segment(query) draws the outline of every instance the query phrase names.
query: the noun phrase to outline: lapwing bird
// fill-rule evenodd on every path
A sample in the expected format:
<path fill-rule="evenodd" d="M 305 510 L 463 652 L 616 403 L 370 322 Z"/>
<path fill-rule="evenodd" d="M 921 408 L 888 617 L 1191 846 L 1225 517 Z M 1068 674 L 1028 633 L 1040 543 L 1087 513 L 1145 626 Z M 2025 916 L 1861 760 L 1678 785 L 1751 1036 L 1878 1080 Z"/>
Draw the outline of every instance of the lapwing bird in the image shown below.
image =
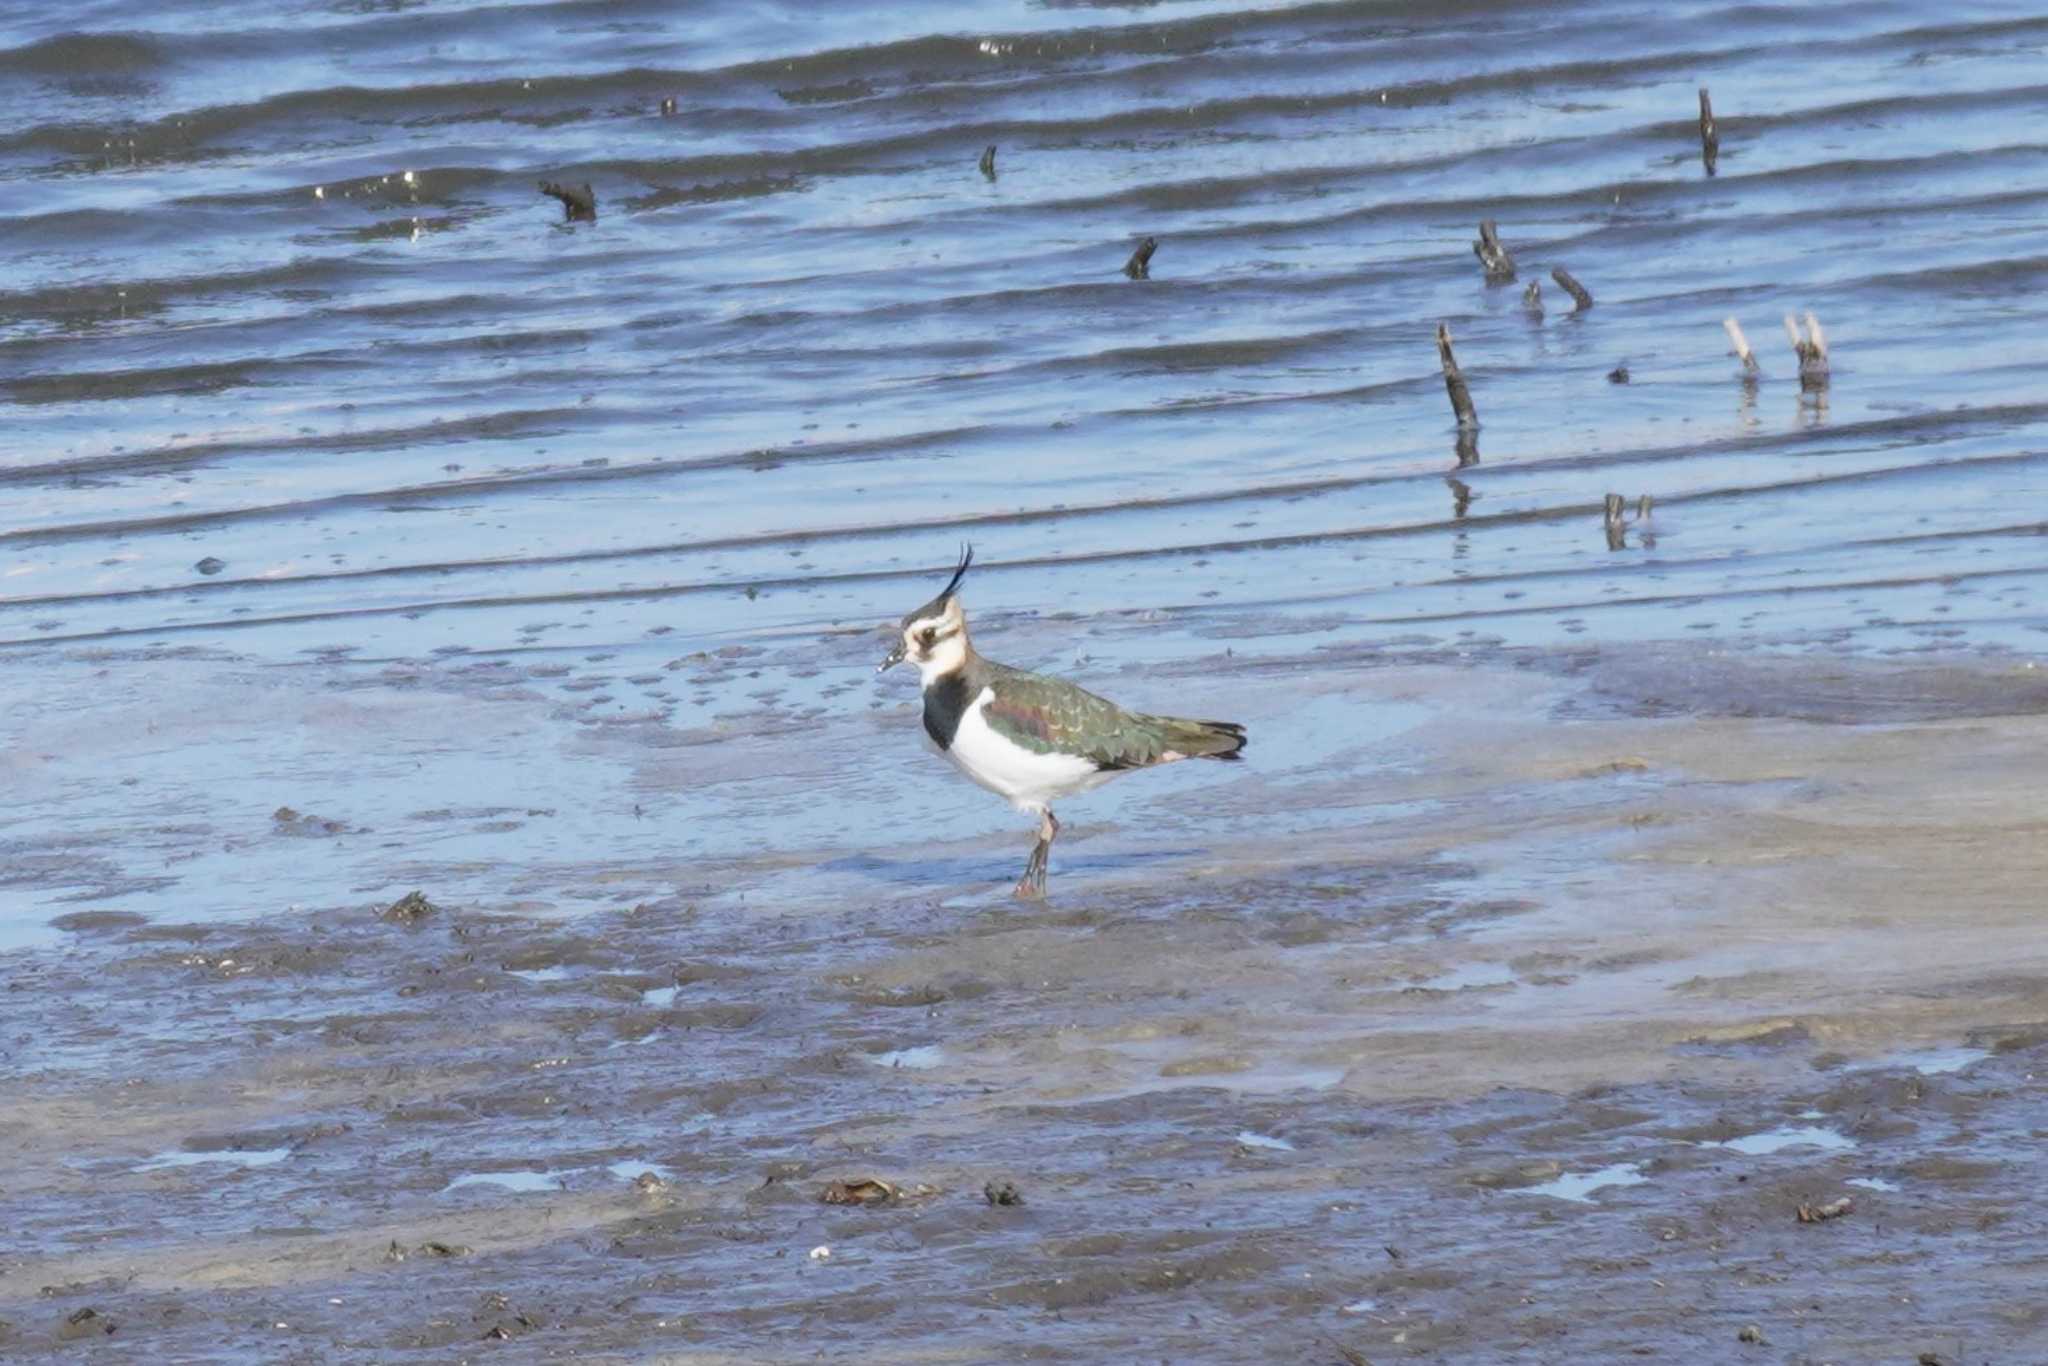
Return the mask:
<path fill-rule="evenodd" d="M 1008 800 L 1017 810 L 1040 817 L 1038 839 L 1014 893 L 1027 900 L 1043 898 L 1050 847 L 1060 827 L 1050 807 L 1054 801 L 1092 789 L 1123 772 L 1189 758 L 1237 759 L 1246 742 L 1245 728 L 1233 723 L 1182 719 L 1130 712 L 1067 681 L 1013 668 L 985 659 L 974 650 L 957 590 L 973 558 L 969 547 L 947 585 L 934 599 L 901 618 L 901 637 L 878 668 L 880 673 L 908 659 L 918 667 L 922 682 L 924 728 L 932 740 L 974 782 Z"/>

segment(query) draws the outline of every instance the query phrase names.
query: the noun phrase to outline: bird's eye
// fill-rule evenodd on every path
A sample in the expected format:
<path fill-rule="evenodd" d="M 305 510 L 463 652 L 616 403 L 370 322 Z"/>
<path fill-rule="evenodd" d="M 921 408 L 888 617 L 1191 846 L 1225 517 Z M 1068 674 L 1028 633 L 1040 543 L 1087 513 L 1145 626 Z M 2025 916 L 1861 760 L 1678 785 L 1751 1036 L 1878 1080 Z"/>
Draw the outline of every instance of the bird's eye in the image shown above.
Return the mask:
<path fill-rule="evenodd" d="M 923 647 L 928 649 L 936 643 L 937 634 L 936 629 L 927 627 L 920 634 L 920 642 Z"/>

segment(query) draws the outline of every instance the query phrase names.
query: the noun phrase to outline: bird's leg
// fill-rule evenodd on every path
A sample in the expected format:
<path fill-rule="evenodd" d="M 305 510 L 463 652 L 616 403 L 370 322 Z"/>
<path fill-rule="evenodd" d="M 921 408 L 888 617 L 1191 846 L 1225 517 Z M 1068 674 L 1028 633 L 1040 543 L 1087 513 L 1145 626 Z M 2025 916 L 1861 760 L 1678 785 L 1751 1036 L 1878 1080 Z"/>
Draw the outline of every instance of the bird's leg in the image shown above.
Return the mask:
<path fill-rule="evenodd" d="M 1044 897 L 1050 846 L 1059 829 L 1059 824 L 1048 807 L 1042 814 L 1039 836 L 1028 861 L 1026 869 L 1014 892 L 1016 898 L 1041 901 Z"/>

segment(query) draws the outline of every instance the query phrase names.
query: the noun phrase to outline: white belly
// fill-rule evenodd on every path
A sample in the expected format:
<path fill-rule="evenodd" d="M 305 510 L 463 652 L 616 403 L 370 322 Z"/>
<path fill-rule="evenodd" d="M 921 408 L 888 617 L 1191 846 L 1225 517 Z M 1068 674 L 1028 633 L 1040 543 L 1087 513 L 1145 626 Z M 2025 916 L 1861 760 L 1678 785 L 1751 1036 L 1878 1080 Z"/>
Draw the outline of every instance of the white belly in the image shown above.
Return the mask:
<path fill-rule="evenodd" d="M 1043 812 L 1054 800 L 1094 788 L 1114 776 L 1117 770 L 1099 771 L 1090 760 L 1062 754 L 1033 752 L 1008 740 L 989 726 L 982 713 L 994 694 L 986 687 L 964 712 L 947 754 L 971 780 L 1010 801 L 1017 809 L 1033 813 Z"/>

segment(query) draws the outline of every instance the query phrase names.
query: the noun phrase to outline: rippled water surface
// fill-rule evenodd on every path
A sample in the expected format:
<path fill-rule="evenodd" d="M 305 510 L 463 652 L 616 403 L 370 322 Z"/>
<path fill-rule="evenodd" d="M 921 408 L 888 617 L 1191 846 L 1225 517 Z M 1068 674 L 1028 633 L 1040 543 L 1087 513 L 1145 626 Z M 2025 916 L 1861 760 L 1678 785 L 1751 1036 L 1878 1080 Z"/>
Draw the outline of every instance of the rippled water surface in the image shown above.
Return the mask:
<path fill-rule="evenodd" d="M 2048 251 L 2048 18 L 2024 5 L 998 4 L 875 7 L 384 3 L 13 6 L 0 25 L 1 640 L 18 643 L 167 635 L 256 655 L 535 646 L 569 622 L 614 641 L 663 625 L 696 640 L 892 617 L 964 537 L 981 547 L 980 607 L 1090 612 L 1134 607 L 1322 614 L 1339 634 L 1411 624 L 1524 638 L 1857 631 L 1879 649 L 1935 638 L 2027 645 L 2040 621 Z M 1450 322 L 1483 420 L 1476 465 L 1459 460 L 1431 337 Z M 1803 402 L 1778 319 L 1812 309 L 1835 345 L 1827 403 Z M 1487 288 L 1467 243 L 1487 215 L 1546 294 L 1540 319 L 1511 287 Z M 1655 497 L 1653 517 L 1610 551 L 1598 514 L 1604 493 Z M 1736 315 L 1763 353 L 1764 380 L 1746 389 L 1719 325 Z M 599 219 L 567 224 L 540 179 L 592 184 Z M 1694 119 L 1702 83 L 1720 114 L 1720 174 L 1704 174 Z M 1597 296 L 1579 316 L 1546 274 L 1562 263 Z M 1160 239 L 1149 282 L 1118 270 L 1142 234 Z"/>

